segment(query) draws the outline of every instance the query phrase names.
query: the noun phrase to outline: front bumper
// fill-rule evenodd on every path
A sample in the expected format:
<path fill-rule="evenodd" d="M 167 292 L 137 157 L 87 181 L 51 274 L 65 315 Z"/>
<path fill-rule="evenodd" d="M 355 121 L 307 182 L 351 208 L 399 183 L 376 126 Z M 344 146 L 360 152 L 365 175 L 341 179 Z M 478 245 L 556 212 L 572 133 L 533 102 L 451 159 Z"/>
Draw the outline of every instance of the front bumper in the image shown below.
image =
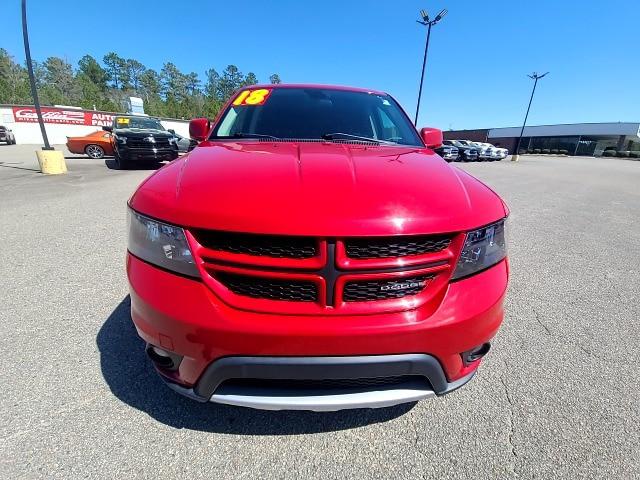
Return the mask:
<path fill-rule="evenodd" d="M 148 343 L 172 352 L 182 357 L 176 370 L 156 369 L 173 389 L 197 400 L 273 409 L 334 410 L 344 408 L 387 406 L 446 393 L 469 381 L 481 361 L 465 365 L 460 354 L 490 341 L 503 320 L 503 302 L 508 276 L 508 264 L 505 259 L 484 272 L 449 284 L 436 312 L 417 309 L 385 314 L 331 316 L 270 314 L 239 310 L 224 303 L 202 282 L 166 272 L 127 254 L 127 269 L 131 290 L 132 318 L 139 334 Z M 407 361 L 407 356 L 419 355 L 431 366 L 428 374 L 422 374 L 422 383 L 410 382 L 389 388 L 378 387 L 342 390 L 338 393 L 305 391 L 296 393 L 288 389 L 251 390 L 246 384 L 243 390 L 225 384 L 225 379 L 246 378 L 241 372 L 256 372 L 254 365 L 256 357 L 262 362 L 276 362 L 286 379 L 313 379 L 317 368 L 309 365 L 319 361 L 322 378 L 338 378 L 341 371 L 350 378 L 420 375 L 419 363 Z M 335 357 L 367 364 L 366 372 L 344 367 L 326 367 Z M 274 378 L 260 367 L 255 375 L 259 378 Z M 223 365 L 228 376 L 211 374 Z M 395 356 L 392 369 L 382 356 Z M 229 370 L 227 362 L 240 365 Z"/>
<path fill-rule="evenodd" d="M 455 381 L 448 382 L 439 363 L 434 357 L 423 354 L 342 357 L 226 357 L 212 363 L 203 374 L 196 387 L 188 388 L 167 381 L 168 386 L 178 393 L 200 402 L 210 402 L 268 410 L 297 410 L 332 411 L 345 409 L 386 407 L 408 402 L 413 402 L 437 395 L 443 395 L 461 387 L 473 378 L 475 370 Z M 309 388 L 277 387 L 261 385 L 225 385 L 225 379 L 268 379 L 292 381 L 301 380 L 317 380 L 321 382 L 329 378 L 336 380 L 363 379 L 371 378 L 372 374 L 385 377 L 402 377 L 406 379 L 390 385 L 377 385 L 373 388 L 369 385 L 335 387 L 319 386 Z"/>
<path fill-rule="evenodd" d="M 130 148 L 125 145 L 117 145 L 116 149 L 118 156 L 125 160 L 134 161 L 170 161 L 176 159 L 179 155 L 177 147 L 175 148 L 152 148 L 148 149 Z"/>

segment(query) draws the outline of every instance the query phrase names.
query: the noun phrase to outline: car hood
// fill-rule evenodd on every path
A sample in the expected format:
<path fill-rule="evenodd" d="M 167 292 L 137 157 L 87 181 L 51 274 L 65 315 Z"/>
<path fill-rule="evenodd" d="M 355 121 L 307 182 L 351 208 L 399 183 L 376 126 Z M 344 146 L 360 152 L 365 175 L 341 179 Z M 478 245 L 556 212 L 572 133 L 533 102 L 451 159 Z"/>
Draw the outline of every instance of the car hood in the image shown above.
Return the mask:
<path fill-rule="evenodd" d="M 345 236 L 443 233 L 472 229 L 492 222 L 505 216 L 505 208 L 499 197 L 481 182 L 446 162 L 430 150 L 419 148 L 350 145 L 325 143 L 229 142 L 204 142 L 189 154 L 159 170 L 141 185 L 130 201 L 132 208 L 144 214 L 181 226 L 256 233 L 327 236 Z"/>

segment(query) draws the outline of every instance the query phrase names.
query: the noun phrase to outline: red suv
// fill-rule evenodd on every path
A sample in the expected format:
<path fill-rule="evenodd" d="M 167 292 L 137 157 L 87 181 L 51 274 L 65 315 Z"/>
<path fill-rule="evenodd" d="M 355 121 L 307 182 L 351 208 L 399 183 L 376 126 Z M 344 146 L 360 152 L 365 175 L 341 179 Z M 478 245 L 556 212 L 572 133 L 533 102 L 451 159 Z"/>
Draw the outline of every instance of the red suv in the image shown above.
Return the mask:
<path fill-rule="evenodd" d="M 191 120 L 190 133 L 200 146 L 151 175 L 130 198 L 127 265 L 133 321 L 159 374 L 173 390 L 196 400 L 268 409 L 335 410 L 346 408 L 382 407 L 445 394 L 467 383 L 474 375 L 502 321 L 504 298 L 509 274 L 504 231 L 508 209 L 498 195 L 470 175 L 448 164 L 432 150 L 442 144 L 442 131 L 424 128 L 419 134 L 397 102 L 386 93 L 362 89 L 311 85 L 267 85 L 249 87 L 237 93 L 211 125 L 206 118 Z"/>

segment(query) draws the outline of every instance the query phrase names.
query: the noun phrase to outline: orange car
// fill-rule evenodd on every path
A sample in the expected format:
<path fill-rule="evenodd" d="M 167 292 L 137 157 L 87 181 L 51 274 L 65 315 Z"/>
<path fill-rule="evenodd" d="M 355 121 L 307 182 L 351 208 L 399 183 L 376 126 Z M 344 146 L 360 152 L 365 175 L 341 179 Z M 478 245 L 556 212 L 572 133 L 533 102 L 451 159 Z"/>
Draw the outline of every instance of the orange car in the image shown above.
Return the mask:
<path fill-rule="evenodd" d="M 101 158 L 107 155 L 113 155 L 113 149 L 111 143 L 111 133 L 99 130 L 82 137 L 67 137 L 67 141 L 66 145 L 70 153 L 85 154 L 92 158 Z"/>

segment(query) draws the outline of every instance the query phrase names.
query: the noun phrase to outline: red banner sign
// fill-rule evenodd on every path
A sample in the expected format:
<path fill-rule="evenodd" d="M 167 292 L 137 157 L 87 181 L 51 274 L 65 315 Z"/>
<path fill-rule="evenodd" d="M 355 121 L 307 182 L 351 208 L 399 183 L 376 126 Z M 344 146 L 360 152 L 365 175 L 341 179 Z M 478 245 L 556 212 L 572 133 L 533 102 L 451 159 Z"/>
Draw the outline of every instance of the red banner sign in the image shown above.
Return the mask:
<path fill-rule="evenodd" d="M 58 108 L 42 107 L 41 112 L 45 123 L 64 124 L 95 126 L 104 126 L 111 125 L 115 114 L 77 110 L 71 110 Z M 13 114 L 16 122 L 22 122 L 33 123 L 38 122 L 37 114 L 34 107 L 13 107 Z"/>

